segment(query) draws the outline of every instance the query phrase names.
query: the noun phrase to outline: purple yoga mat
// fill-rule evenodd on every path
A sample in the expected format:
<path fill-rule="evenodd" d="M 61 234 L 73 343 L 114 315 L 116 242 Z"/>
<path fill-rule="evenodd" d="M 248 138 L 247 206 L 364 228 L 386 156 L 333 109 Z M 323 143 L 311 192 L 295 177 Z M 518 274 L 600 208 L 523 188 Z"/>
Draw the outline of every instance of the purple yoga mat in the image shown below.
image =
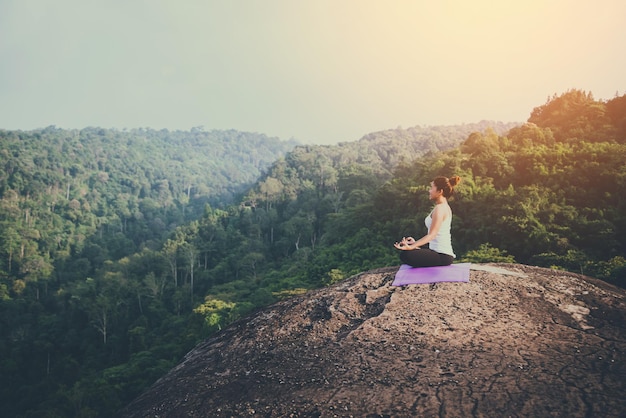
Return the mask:
<path fill-rule="evenodd" d="M 392 284 L 394 286 L 401 286 L 411 284 L 429 284 L 439 282 L 469 282 L 470 263 L 456 263 L 448 266 L 428 267 L 424 267 L 414 268 L 405 264 L 401 265 Z"/>

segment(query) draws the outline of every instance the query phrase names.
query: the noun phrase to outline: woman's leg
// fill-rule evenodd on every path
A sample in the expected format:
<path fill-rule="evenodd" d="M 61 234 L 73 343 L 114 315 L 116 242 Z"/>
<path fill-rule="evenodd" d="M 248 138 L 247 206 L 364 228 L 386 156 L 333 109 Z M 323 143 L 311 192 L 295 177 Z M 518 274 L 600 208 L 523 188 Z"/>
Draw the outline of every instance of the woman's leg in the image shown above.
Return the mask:
<path fill-rule="evenodd" d="M 439 253 L 430 249 L 425 248 L 421 249 L 401 251 L 400 258 L 403 263 L 409 265 L 413 267 L 427 267 L 440 266 L 442 261 Z"/>
<path fill-rule="evenodd" d="M 452 264 L 454 260 L 454 257 L 450 256 L 451 255 L 439 253 L 440 259 L 440 265 L 443 266 L 447 266 Z"/>

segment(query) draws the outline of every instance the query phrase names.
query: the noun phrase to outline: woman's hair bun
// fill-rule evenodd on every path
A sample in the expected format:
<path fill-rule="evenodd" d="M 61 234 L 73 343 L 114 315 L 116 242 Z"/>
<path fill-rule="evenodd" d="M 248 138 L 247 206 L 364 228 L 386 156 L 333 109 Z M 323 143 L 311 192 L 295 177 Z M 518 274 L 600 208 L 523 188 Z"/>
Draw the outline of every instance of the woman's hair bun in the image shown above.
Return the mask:
<path fill-rule="evenodd" d="M 454 187 L 460 183 L 461 179 L 459 176 L 453 176 L 449 178 L 440 176 L 433 179 L 433 184 L 436 186 L 437 190 L 443 190 L 443 196 L 447 198 L 451 196 L 454 191 Z"/>

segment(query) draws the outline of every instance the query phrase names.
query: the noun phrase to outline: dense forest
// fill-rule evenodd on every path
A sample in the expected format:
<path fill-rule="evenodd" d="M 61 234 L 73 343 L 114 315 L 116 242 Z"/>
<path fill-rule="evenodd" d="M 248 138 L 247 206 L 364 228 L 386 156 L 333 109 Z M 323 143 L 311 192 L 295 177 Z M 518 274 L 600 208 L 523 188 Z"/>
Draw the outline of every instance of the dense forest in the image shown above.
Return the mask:
<path fill-rule="evenodd" d="M 431 208 L 426 187 L 435 175 L 460 175 L 463 180 L 453 200 L 453 243 L 460 262 L 510 261 L 571 270 L 626 286 L 626 95 L 601 102 L 585 91 L 571 90 L 533 109 L 526 124 L 481 123 L 447 127 L 419 127 L 384 131 L 334 146 L 299 145 L 233 132 L 114 131 L 98 129 L 71 131 L 49 128 L 39 131 L 0 131 L 0 195 L 0 401 L 7 416 L 109 417 L 179 361 L 192 346 L 228 324 L 282 298 L 339 281 L 361 271 L 400 263 L 392 243 L 402 236 L 425 234 L 423 219 Z"/>

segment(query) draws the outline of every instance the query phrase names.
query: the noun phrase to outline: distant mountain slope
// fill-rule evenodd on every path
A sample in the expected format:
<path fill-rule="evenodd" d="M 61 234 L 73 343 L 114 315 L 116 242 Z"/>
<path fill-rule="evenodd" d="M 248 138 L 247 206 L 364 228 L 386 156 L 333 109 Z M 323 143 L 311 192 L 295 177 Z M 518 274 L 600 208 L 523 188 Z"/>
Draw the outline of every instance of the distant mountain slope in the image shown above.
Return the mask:
<path fill-rule="evenodd" d="M 398 128 L 375 132 L 366 135 L 352 146 L 375 148 L 382 160 L 388 160 L 389 165 L 394 163 L 388 159 L 395 151 L 400 155 L 394 158 L 397 162 L 402 157 L 413 159 L 429 152 L 444 151 L 452 149 L 458 146 L 467 139 L 470 134 L 479 132 L 484 133 L 490 130 L 499 135 L 504 135 L 511 129 L 522 124 L 520 123 L 508 123 L 484 120 L 477 123 L 469 123 L 457 125 L 425 126 L 416 126 L 404 129 Z M 339 145 L 350 146 L 350 142 Z"/>
<path fill-rule="evenodd" d="M 0 263 L 0 271 L 7 271 L 9 276 L 18 276 L 19 262 L 36 257 L 52 263 L 80 249 L 86 240 L 98 233 L 101 238 L 118 241 L 111 244 L 111 258 L 120 258 L 146 246 L 159 248 L 162 240 L 177 227 L 200 217 L 207 203 L 219 207 L 231 204 L 236 196 L 251 185 L 270 164 L 297 145 L 294 141 L 283 141 L 260 134 L 234 131 L 177 131 L 138 129 L 126 131 L 96 128 L 68 130 L 49 127 L 45 129 L 30 131 L 0 131 L 0 220 L 8 232 L 2 235 L 9 244 L 0 248 L 0 255 L 6 255 L 7 264 Z M 12 255 L 17 244 L 27 249 L 18 258 Z M 17 236 L 21 236 L 22 244 L 18 243 Z"/>
<path fill-rule="evenodd" d="M 398 416 L 566 416 L 570 417 L 621 416 L 626 408 L 626 328 L 626 291 L 597 280 L 570 273 L 514 264 L 494 264 L 506 270 L 472 270 L 469 283 L 444 283 L 397 288 L 390 285 L 397 266 L 363 273 L 335 285 L 280 302 L 224 330 L 193 349 L 182 362 L 123 410 L 119 417 L 230 416 L 278 417 L 289 416 Z"/>
<path fill-rule="evenodd" d="M 364 193 L 369 194 L 392 177 L 393 172 L 402 163 L 407 164 L 430 153 L 452 150 L 457 147 L 472 134 L 503 134 L 520 124 L 489 121 L 482 121 L 477 123 L 443 126 L 417 126 L 406 129 L 400 128 L 370 133 L 357 141 L 340 143 L 336 145 L 305 145 L 297 147 L 283 158 L 275 162 L 255 185 L 248 195 L 248 201 L 270 201 L 278 203 L 293 200 L 296 196 L 314 187 L 319 195 L 330 194 L 334 195 L 331 199 L 338 205 L 342 199 L 349 204 L 366 199 Z M 354 191 L 359 198 L 349 198 Z"/>
<path fill-rule="evenodd" d="M 195 129 L 188 131 L 176 131 L 143 129 L 123 130 L 92 128 L 69 130 L 50 127 L 45 129 L 30 131 L 0 131 L 0 164 L 4 170 L 0 191 L 11 189 L 23 195 L 27 192 L 46 193 L 49 187 L 60 186 L 64 195 L 67 187 L 70 195 L 76 195 L 75 190 L 84 187 L 88 193 L 95 185 L 106 192 L 109 188 L 141 198 L 180 198 L 184 196 L 227 202 L 246 185 L 254 182 L 265 168 L 296 145 L 296 141 L 284 141 L 261 134 L 235 131 L 206 131 Z"/>
<path fill-rule="evenodd" d="M 369 167 L 374 171 L 391 172 L 400 161 L 412 161 L 430 152 L 450 150 L 457 147 L 473 133 L 483 133 L 491 131 L 498 135 L 503 135 L 511 129 L 521 124 L 519 123 L 506 123 L 494 121 L 480 121 L 482 122 L 456 125 L 432 126 L 416 126 L 409 128 L 398 128 L 369 133 L 357 141 L 351 142 L 342 142 L 335 146 L 299 147 L 300 152 L 304 149 L 328 158 L 336 169 L 356 164 L 361 164 Z"/>

